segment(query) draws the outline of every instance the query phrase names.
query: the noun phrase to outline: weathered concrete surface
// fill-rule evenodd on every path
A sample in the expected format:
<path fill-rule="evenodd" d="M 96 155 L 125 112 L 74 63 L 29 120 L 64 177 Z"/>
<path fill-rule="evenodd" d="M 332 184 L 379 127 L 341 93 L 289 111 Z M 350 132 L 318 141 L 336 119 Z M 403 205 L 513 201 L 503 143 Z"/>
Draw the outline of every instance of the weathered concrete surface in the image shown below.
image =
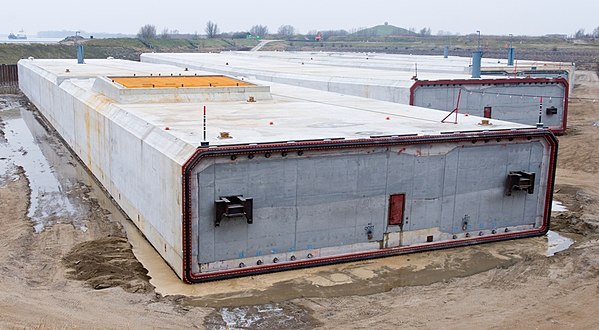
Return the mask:
<path fill-rule="evenodd" d="M 529 126 L 493 120 L 487 125 L 479 117 L 461 115 L 457 124 L 440 122 L 444 112 L 279 84 L 250 80 L 255 86 L 208 89 L 203 88 L 136 88 L 133 92 L 110 80 L 110 76 L 137 75 L 169 76 L 206 74 L 171 66 L 113 60 L 88 60 L 86 65 L 77 65 L 68 60 L 21 60 L 19 65 L 22 89 L 180 277 L 192 282 L 203 273 L 225 271 L 227 276 L 240 275 L 237 265 L 254 263 L 263 264 L 248 271 L 263 272 L 278 263 L 284 267 L 305 262 L 322 263 L 333 257 L 343 260 L 363 252 L 397 253 L 393 248 L 432 248 L 441 243 L 462 244 L 517 235 L 541 234 L 546 230 L 551 193 L 554 150 L 548 135 Z M 255 197 L 256 224 L 228 221 L 214 230 L 214 201 L 231 194 Z M 504 196 L 506 178 L 509 171 L 531 171 L 536 173 L 535 192 Z M 390 194 L 405 194 L 405 222 L 402 227 L 387 225 Z M 240 88 L 246 93 L 262 93 L 268 96 L 245 100 L 229 96 Z M 203 123 L 203 106 L 208 108 L 205 142 Z M 485 180 L 472 179 L 475 171 Z M 203 160 L 204 155 L 223 154 Z M 513 210 L 506 216 L 501 215 L 505 209 Z M 127 94 L 127 102 L 116 95 Z M 236 161 L 231 155 L 246 157 Z"/>
<path fill-rule="evenodd" d="M 471 60 L 467 58 L 452 57 L 447 59 L 433 56 L 414 56 L 381 54 L 286 52 L 224 52 L 217 54 L 141 54 L 141 62 L 170 64 L 191 68 L 238 76 L 252 77 L 262 80 L 404 104 L 409 104 L 432 109 L 451 111 L 458 107 L 462 111 L 482 117 L 484 107 L 494 107 L 493 118 L 531 125 L 538 123 L 540 97 L 544 98 L 545 105 L 541 114 L 541 122 L 554 132 L 562 133 L 566 130 L 568 86 L 567 80 L 573 75 L 573 64 L 532 61 L 520 63 L 522 69 L 529 69 L 526 73 L 513 76 L 500 74 L 506 68 L 496 59 L 485 59 L 485 65 L 499 73 L 472 80 L 469 70 Z M 555 113 L 546 112 L 548 107 L 555 107 Z M 459 105 L 457 99 L 458 90 L 462 90 Z"/>

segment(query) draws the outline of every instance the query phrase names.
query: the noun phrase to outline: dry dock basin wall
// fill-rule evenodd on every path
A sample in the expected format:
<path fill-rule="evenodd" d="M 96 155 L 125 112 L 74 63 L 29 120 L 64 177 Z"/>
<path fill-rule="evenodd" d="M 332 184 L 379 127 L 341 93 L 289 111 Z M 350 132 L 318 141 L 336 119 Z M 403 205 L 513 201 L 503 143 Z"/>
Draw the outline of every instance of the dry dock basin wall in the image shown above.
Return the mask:
<path fill-rule="evenodd" d="M 558 141 L 548 130 L 494 120 L 490 125 L 477 117 L 460 115 L 460 124 L 440 124 L 443 112 L 275 84 L 268 87 L 254 80 L 250 86 L 174 87 L 126 87 L 116 62 L 87 60 L 88 64 L 78 66 L 70 62 L 19 61 L 20 87 L 182 280 L 190 283 L 413 252 L 540 235 L 548 231 Z M 208 143 L 202 140 L 202 104 L 212 111 L 208 127 Z M 93 78 L 86 76 L 101 69 L 115 72 Z M 58 69 L 63 65 L 70 68 L 68 75 Z M 131 69 L 141 64 L 130 62 Z"/>

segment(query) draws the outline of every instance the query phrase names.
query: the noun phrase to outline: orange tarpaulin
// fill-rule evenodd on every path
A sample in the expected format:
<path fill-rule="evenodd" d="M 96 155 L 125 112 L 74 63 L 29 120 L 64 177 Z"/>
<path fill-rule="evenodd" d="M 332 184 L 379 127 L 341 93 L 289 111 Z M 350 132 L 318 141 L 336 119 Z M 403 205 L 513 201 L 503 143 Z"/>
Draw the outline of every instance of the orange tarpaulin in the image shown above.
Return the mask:
<path fill-rule="evenodd" d="M 223 76 L 145 76 L 143 77 L 110 77 L 111 81 L 118 83 L 127 88 L 167 88 L 202 87 L 222 87 L 245 86 L 252 86 L 252 84 L 239 80 Z"/>

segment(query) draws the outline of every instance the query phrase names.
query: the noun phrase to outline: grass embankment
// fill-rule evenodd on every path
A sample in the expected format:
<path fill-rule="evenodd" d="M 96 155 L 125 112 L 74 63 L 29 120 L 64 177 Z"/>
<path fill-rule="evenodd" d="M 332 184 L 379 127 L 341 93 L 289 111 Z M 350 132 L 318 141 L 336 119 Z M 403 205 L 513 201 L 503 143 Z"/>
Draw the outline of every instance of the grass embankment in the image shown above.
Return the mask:
<path fill-rule="evenodd" d="M 139 60 L 139 54 L 146 52 L 215 52 L 229 50 L 247 50 L 256 45 L 258 41 L 243 39 L 156 39 L 144 41 L 133 38 L 117 38 L 113 39 L 94 39 L 85 41 L 85 57 L 90 59 L 97 58 L 105 58 L 111 56 L 115 58 L 131 60 Z M 76 49 L 72 42 L 55 44 L 0 44 L 0 64 L 15 64 L 20 59 L 31 57 L 43 59 L 60 58 L 76 58 Z"/>
<path fill-rule="evenodd" d="M 389 53 L 423 55 L 443 55 L 444 46 L 449 46 L 451 56 L 462 56 L 469 57 L 478 46 L 477 36 L 473 35 L 466 36 L 453 36 L 449 37 L 431 36 L 426 37 L 416 36 L 364 37 L 359 41 L 354 37 L 335 37 L 323 42 L 307 41 L 283 41 L 270 43 L 264 46 L 263 51 L 273 50 L 282 51 L 323 51 Z M 529 60 L 571 62 L 576 63 L 579 68 L 594 70 L 599 62 L 599 40 L 588 39 L 584 40 L 575 40 L 558 37 L 519 37 L 513 37 L 513 46 L 516 50 L 516 59 Z M 506 47 L 509 42 L 509 36 L 483 36 L 480 41 L 486 58 L 507 58 L 507 52 Z"/>
<path fill-rule="evenodd" d="M 422 48 L 443 49 L 446 45 L 453 49 L 473 49 L 478 47 L 478 43 L 477 36 L 470 35 L 468 36 L 453 36 L 449 37 L 431 36 L 427 37 L 415 36 L 399 36 L 379 37 L 373 38 L 363 37 L 359 39 L 355 37 L 331 37 L 329 40 L 321 42 L 309 41 L 296 41 L 272 43 L 265 46 L 264 50 L 275 47 L 281 48 L 281 44 L 285 44 L 289 48 L 313 48 L 319 50 L 319 48 L 346 48 L 365 49 L 378 48 L 383 49 Z M 513 41 L 513 47 L 520 49 L 541 49 L 580 48 L 595 49 L 599 48 L 599 40 L 574 40 L 557 37 L 514 37 Z M 505 36 L 485 36 L 481 38 L 481 47 L 486 50 L 505 49 L 509 43 L 509 37 Z"/>
<path fill-rule="evenodd" d="M 477 48 L 477 35 L 443 37 L 439 36 L 408 36 L 365 37 L 357 36 L 333 37 L 324 42 L 306 41 L 282 41 L 269 43 L 261 50 L 318 51 L 375 52 L 422 55 L 442 55 L 444 47 L 449 44 L 451 56 L 471 56 L 471 52 Z M 163 39 L 141 40 L 134 38 L 115 38 L 85 40 L 85 58 L 105 58 L 109 56 L 120 59 L 139 60 L 139 54 L 146 52 L 215 52 L 231 50 L 248 50 L 259 42 L 251 39 Z M 575 62 L 579 68 L 596 69 L 599 62 L 599 39 L 575 40 L 558 37 L 519 37 L 513 37 L 513 45 L 516 49 L 516 59 Z M 0 44 L 0 63 L 13 64 L 20 59 L 32 56 L 36 58 L 76 58 L 76 50 L 71 42 L 58 44 Z M 506 45 L 509 41 L 508 36 L 482 36 L 481 43 L 486 58 L 503 58 L 507 56 Z"/>

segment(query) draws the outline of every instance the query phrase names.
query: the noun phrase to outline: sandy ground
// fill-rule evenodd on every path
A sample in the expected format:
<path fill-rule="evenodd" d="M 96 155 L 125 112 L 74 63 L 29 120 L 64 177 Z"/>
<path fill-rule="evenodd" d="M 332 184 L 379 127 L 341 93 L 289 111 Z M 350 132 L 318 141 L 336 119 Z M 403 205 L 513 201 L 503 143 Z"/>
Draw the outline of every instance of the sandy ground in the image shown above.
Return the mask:
<path fill-rule="evenodd" d="M 561 137 L 555 198 L 568 207 L 568 212 L 554 213 L 552 229 L 576 241 L 572 247 L 551 257 L 546 257 L 547 239 L 543 237 L 424 253 L 265 275 L 191 286 L 180 284 L 118 210 L 62 144 L 47 128 L 22 96 L 0 94 L 0 328 L 175 328 L 192 327 L 214 329 L 237 328 L 383 328 L 536 328 L 540 329 L 599 328 L 599 201 L 599 156 L 596 152 L 599 141 L 599 127 L 593 126 L 599 115 L 599 80 L 594 72 L 578 72 L 570 109 L 568 134 Z M 21 120 L 33 133 L 30 143 L 22 135 Z M 57 183 L 43 184 L 49 175 L 54 176 Z M 45 158 L 48 163 L 39 163 L 39 158 Z"/>

